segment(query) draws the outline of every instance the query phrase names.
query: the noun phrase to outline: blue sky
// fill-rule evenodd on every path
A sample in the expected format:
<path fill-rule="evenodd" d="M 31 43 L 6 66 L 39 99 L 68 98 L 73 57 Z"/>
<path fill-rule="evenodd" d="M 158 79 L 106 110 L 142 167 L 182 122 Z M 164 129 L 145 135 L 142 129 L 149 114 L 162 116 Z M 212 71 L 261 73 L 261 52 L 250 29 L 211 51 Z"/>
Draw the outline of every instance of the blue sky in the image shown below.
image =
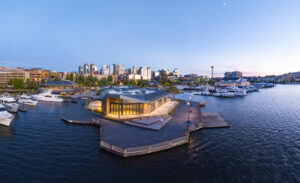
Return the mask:
<path fill-rule="evenodd" d="M 300 71 L 300 0 L 276 0 L 180 0 L 155 0 L 117 1 L 113 0 L 101 1 L 51 0 L 27 1 L 0 0 L 0 65 L 12 67 L 37 67 L 50 68 L 59 71 L 76 71 L 78 66 L 86 63 L 95 63 L 98 67 L 104 64 L 123 64 L 129 68 L 133 65 L 142 66 L 149 66 L 155 69 L 166 68 L 173 69 L 178 67 L 182 73 L 193 73 L 209 75 L 211 65 L 215 65 L 215 72 L 221 76 L 225 71 L 240 70 L 247 75 L 279 74 L 292 71 Z"/>

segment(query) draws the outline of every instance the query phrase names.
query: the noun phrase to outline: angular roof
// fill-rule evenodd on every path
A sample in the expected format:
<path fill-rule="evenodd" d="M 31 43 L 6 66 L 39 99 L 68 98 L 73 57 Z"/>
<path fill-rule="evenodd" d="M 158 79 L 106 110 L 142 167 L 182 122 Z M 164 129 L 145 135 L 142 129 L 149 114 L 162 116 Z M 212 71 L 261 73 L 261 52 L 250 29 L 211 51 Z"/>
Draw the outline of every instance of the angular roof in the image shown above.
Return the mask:
<path fill-rule="evenodd" d="M 107 93 L 106 96 L 113 98 L 118 98 L 126 100 L 139 102 L 142 103 L 149 103 L 163 97 L 168 95 L 168 93 L 166 91 L 162 90 L 147 90 L 152 92 L 143 92 L 136 94 L 127 94 L 126 92 L 122 93 Z M 143 91 L 143 89 L 139 89 L 142 91 Z"/>

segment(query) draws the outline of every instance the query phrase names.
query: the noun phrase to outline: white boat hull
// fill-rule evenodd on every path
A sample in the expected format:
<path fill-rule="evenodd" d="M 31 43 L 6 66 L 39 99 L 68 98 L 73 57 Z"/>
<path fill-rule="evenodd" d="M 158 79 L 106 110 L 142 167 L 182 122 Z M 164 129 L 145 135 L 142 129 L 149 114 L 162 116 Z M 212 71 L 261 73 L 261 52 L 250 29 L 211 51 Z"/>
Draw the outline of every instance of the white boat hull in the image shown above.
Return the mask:
<path fill-rule="evenodd" d="M 35 98 L 40 101 L 56 102 L 63 102 L 63 99 L 59 98 L 55 98 L 55 99 L 52 98 L 40 97 Z"/>
<path fill-rule="evenodd" d="M 38 102 L 37 101 L 27 100 L 20 99 L 19 98 L 18 103 L 28 105 L 36 106 Z"/>
<path fill-rule="evenodd" d="M 10 112 L 16 113 L 18 110 L 19 105 L 17 104 L 5 104 L 7 111 Z"/>
<path fill-rule="evenodd" d="M 10 126 L 11 123 L 13 119 L 9 118 L 0 118 L 0 125 L 9 126 Z"/>

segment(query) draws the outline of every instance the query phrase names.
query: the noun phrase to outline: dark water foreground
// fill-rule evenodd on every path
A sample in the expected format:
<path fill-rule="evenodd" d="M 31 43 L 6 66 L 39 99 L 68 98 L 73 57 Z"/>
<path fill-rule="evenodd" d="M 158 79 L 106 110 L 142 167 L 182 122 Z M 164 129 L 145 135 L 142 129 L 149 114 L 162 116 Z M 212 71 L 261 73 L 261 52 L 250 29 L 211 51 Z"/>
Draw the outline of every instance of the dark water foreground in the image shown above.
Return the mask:
<path fill-rule="evenodd" d="M 190 144 L 162 152 L 145 156 L 124 159 L 99 149 L 99 129 L 91 126 L 70 125 L 63 122 L 59 119 L 65 112 L 73 109 L 75 114 L 81 107 L 74 107 L 74 103 L 39 103 L 37 108 L 30 109 L 27 113 L 19 113 L 9 129 L 0 125 L 0 182 L 112 182 L 255 182 L 300 182 L 300 86 L 278 86 L 272 89 L 266 89 L 243 98 L 227 99 L 211 97 L 194 96 L 193 100 L 206 101 L 207 107 L 203 110 L 220 112 L 231 127 L 226 129 L 214 129 L 197 132 L 192 135 Z M 184 93 L 181 98 L 189 98 Z"/>

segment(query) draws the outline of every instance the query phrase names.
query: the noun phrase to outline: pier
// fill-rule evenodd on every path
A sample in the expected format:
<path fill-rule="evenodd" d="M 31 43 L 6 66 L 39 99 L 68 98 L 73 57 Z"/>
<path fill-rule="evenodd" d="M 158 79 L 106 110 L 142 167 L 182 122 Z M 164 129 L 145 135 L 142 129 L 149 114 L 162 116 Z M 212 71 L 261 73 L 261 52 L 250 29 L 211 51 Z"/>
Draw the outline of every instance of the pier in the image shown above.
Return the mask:
<path fill-rule="evenodd" d="M 145 124 L 140 124 L 144 126 L 142 128 L 137 125 L 126 124 L 126 122 L 113 120 L 97 116 L 90 111 L 84 110 L 79 114 L 72 115 L 71 111 L 63 116 L 61 119 L 70 124 L 92 125 L 100 127 L 100 148 L 123 157 L 127 157 L 148 154 L 168 149 L 189 143 L 189 138 L 192 132 L 199 130 L 210 128 L 215 128 L 230 127 L 219 113 L 213 112 L 202 112 L 200 104 L 196 102 L 192 102 L 190 107 L 186 102 L 181 102 L 171 117 L 166 117 L 167 121 L 162 127 L 156 130 L 146 129 L 144 128 Z M 153 120 L 145 119 L 147 120 L 136 120 L 135 123 L 137 124 L 146 122 L 150 124 L 154 123 Z M 75 104 L 74 107 L 83 107 L 79 104 Z"/>

